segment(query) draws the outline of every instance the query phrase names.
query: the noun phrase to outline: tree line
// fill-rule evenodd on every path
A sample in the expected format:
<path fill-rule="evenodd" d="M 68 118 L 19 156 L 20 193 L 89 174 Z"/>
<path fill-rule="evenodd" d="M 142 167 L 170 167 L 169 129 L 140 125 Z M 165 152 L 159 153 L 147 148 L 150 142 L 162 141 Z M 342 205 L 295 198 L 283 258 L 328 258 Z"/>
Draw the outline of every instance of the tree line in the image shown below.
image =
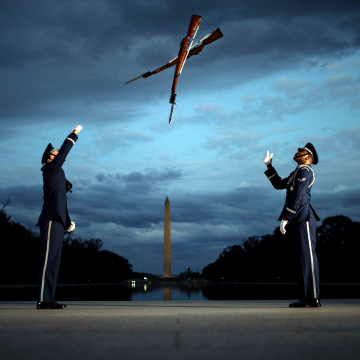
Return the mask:
<path fill-rule="evenodd" d="M 291 237 L 288 231 L 285 235 L 281 233 L 278 226 L 272 234 L 250 237 L 238 245 L 230 246 L 224 249 L 215 262 L 208 265 L 202 270 L 202 276 L 210 280 L 219 281 L 289 282 L 296 281 L 296 277 Z M 318 257 L 320 272 L 320 281 L 325 282 L 360 282 L 360 223 L 356 222 L 345 216 L 340 215 L 325 218 L 322 223 L 317 229 L 317 243 L 316 252 Z"/>
<path fill-rule="evenodd" d="M 203 268 L 201 276 L 214 281 L 288 282 L 296 280 L 291 239 L 289 232 L 282 236 L 278 226 L 272 234 L 249 237 L 240 244 L 227 247 L 221 253 L 216 261 Z M 79 237 L 75 237 L 70 234 L 65 237 L 63 245 L 61 263 L 58 282 L 62 283 L 105 282 L 120 282 L 135 277 L 155 277 L 150 274 L 134 273 L 128 260 L 118 254 L 105 250 L 101 250 L 103 243 L 101 239 L 92 239 L 84 240 Z M 320 278 L 322 282 L 360 282 L 360 223 L 353 221 L 347 217 L 340 215 L 326 218 L 317 229 L 317 252 L 320 269 Z M 25 283 L 37 283 L 41 252 L 40 235 L 13 221 L 5 211 L 6 203 L 0 211 L 0 283 L 4 284 Z"/>
<path fill-rule="evenodd" d="M 64 238 L 58 282 L 69 283 L 98 282 L 119 282 L 131 278 L 132 274 L 132 266 L 127 259 L 115 253 L 105 250 L 101 250 L 103 243 L 100 239 L 92 239 L 84 240 L 79 237 L 74 237 L 69 234 Z M 38 274 L 41 254 L 41 243 L 39 234 L 34 232 L 20 224 L 12 221 L 10 216 L 5 211 L 6 203 L 0 211 L 0 283 L 5 284 L 12 284 L 37 283 Z"/>

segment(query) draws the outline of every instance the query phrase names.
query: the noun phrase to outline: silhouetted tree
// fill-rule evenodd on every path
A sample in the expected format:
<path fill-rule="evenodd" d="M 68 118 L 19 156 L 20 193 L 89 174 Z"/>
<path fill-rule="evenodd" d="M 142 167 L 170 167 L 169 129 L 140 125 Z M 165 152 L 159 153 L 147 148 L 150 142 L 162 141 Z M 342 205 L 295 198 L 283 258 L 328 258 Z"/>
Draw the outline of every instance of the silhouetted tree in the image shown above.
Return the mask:
<path fill-rule="evenodd" d="M 317 231 L 317 250 L 320 267 L 320 278 L 324 281 L 359 281 L 360 277 L 360 222 L 353 222 L 349 217 L 341 216 L 326 217 Z"/>
<path fill-rule="evenodd" d="M 82 282 L 90 280 L 92 282 L 98 282 L 121 281 L 130 278 L 132 273 L 132 266 L 128 260 L 119 255 L 106 250 L 100 250 L 104 243 L 99 239 L 94 239 L 84 240 L 68 235 L 65 239 L 63 244 L 61 265 L 59 275 L 59 282 L 66 282 L 71 281 Z M 0 211 L 0 283 L 20 283 L 37 282 L 41 252 L 41 244 L 39 235 L 19 224 L 12 221 L 10 216 L 6 214 L 5 210 L 7 202 Z"/>
<path fill-rule="evenodd" d="M 206 278 L 218 281 L 296 281 L 296 276 L 293 261 L 293 252 L 291 238 L 288 232 L 283 236 L 277 226 L 272 235 L 254 236 L 247 239 L 240 245 L 235 245 L 225 248 L 215 262 L 204 267 L 202 274 Z M 359 239 L 360 223 L 352 221 L 348 218 L 343 216 L 327 217 L 318 229 L 317 234 L 317 251 L 320 267 L 320 281 L 360 281 L 360 276 L 359 268 L 360 264 L 360 243 Z"/>
<path fill-rule="evenodd" d="M 37 277 L 40 260 L 40 240 L 38 236 L 30 230 L 18 223 L 11 221 L 11 216 L 7 215 L 5 209 L 9 202 L 7 202 L 0 211 L 0 281 L 4 283 L 17 282 L 23 282 L 36 281 Z"/>

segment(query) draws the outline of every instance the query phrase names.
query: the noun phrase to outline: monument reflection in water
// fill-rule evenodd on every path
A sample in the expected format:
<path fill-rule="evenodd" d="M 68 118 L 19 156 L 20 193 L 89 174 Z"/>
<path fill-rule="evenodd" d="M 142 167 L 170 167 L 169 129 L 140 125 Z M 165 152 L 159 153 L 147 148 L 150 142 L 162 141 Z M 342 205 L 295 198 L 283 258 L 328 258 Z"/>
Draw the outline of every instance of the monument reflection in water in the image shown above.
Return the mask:
<path fill-rule="evenodd" d="M 164 287 L 163 290 L 163 300 L 166 301 L 171 301 L 172 299 L 172 289 L 169 287 Z"/>
<path fill-rule="evenodd" d="M 177 301 L 200 300 L 206 300 L 208 299 L 202 295 L 201 287 L 197 286 L 195 287 L 186 282 L 182 283 L 150 283 L 138 283 L 134 286 L 132 286 L 132 290 L 131 301 Z"/>

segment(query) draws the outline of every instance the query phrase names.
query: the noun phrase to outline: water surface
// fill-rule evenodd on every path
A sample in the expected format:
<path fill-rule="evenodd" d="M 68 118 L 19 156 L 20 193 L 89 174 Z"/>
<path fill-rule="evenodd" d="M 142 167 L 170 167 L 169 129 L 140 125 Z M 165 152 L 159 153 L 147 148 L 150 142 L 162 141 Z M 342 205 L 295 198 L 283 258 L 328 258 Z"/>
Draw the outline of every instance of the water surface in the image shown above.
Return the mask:
<path fill-rule="evenodd" d="M 181 301 L 218 300 L 262 300 L 285 299 L 298 299 L 298 290 L 296 284 L 274 284 L 240 283 L 236 284 L 206 283 L 199 284 L 186 282 L 184 283 L 149 283 L 98 285 L 94 284 L 76 285 L 58 285 L 56 292 L 56 299 L 63 301 Z M 360 298 L 360 284 L 322 284 L 320 287 L 321 299 L 329 299 Z M 36 301 L 37 286 L 24 287 L 18 286 L 0 286 L 0 301 Z"/>

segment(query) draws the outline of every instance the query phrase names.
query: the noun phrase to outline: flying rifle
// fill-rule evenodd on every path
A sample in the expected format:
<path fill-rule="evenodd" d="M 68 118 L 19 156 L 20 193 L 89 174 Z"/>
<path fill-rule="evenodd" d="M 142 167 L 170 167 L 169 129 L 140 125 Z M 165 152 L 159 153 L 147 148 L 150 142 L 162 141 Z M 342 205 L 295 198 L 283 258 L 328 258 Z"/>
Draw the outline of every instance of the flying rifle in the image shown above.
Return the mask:
<path fill-rule="evenodd" d="M 193 41 L 199 28 L 199 24 L 202 18 L 202 16 L 192 15 L 189 26 L 187 36 L 184 37 L 180 44 L 180 49 L 178 55 L 178 61 L 176 65 L 174 77 L 171 92 L 169 103 L 172 104 L 169 120 L 169 124 L 171 124 L 174 107 L 176 105 L 175 101 L 176 97 L 176 93 L 175 92 L 177 84 L 178 78 L 180 76 L 186 60 L 189 54 L 190 49 Z M 191 37 L 191 42 L 189 41 Z"/>
<path fill-rule="evenodd" d="M 198 55 L 203 49 L 207 45 L 223 37 L 222 31 L 218 28 L 199 40 L 196 44 L 192 45 L 196 34 L 199 28 L 199 24 L 202 18 L 202 16 L 192 15 L 188 30 L 187 36 L 184 37 L 180 44 L 180 49 L 177 57 L 171 60 L 166 64 L 160 67 L 153 71 L 149 71 L 137 77 L 126 82 L 126 84 L 130 83 L 140 78 L 146 78 L 150 76 L 158 73 L 172 66 L 176 65 L 169 103 L 172 104 L 169 120 L 169 124 L 171 125 L 174 106 L 176 105 L 175 100 L 177 95 L 175 92 L 177 84 L 178 78 L 181 74 L 186 60 L 194 55 Z"/>
<path fill-rule="evenodd" d="M 189 58 L 194 55 L 198 55 L 203 49 L 205 46 L 223 37 L 222 31 L 218 28 L 216 30 L 208 34 L 191 47 L 187 58 Z M 147 78 L 177 64 L 178 62 L 178 56 L 177 56 L 164 65 L 160 67 L 153 71 L 149 71 L 135 78 L 130 80 L 125 83 L 126 84 L 130 83 L 138 79 L 143 78 Z"/>

